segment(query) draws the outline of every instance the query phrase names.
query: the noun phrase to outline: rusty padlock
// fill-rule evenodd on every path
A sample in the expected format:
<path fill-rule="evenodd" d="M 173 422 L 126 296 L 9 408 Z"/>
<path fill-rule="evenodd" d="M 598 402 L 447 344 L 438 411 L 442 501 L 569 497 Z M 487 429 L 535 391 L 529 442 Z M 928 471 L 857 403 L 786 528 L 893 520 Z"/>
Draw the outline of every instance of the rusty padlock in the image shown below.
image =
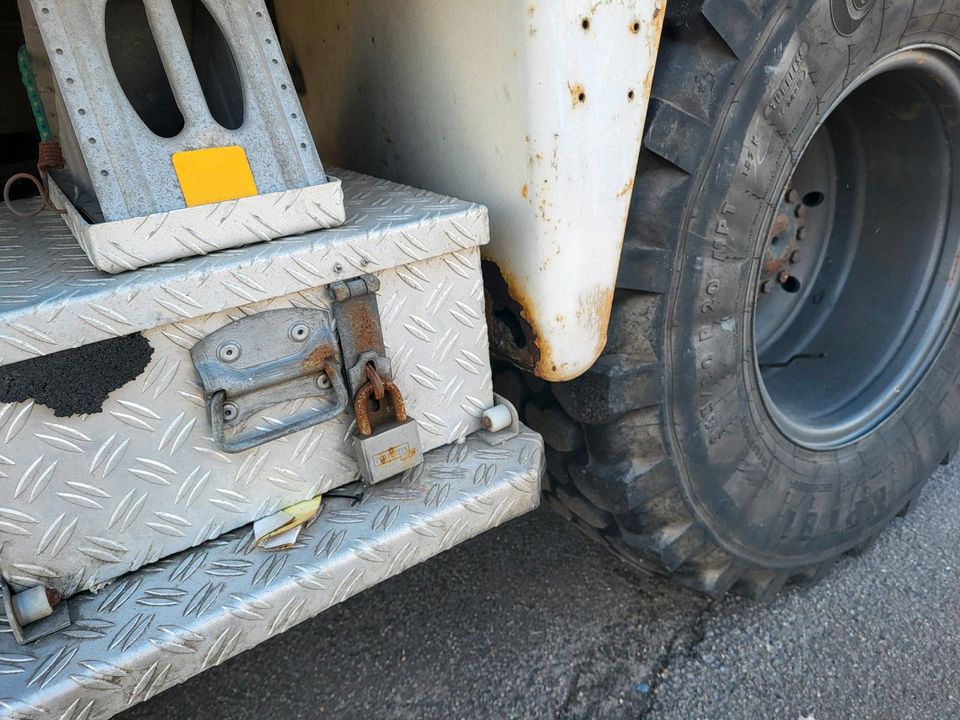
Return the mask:
<path fill-rule="evenodd" d="M 384 381 L 378 376 L 369 380 L 359 390 L 354 401 L 357 429 L 354 435 L 355 453 L 363 480 L 366 484 L 375 484 L 422 463 L 423 455 L 419 429 L 415 421 L 407 417 L 401 392 L 393 382 Z M 373 427 L 369 414 L 369 402 L 378 395 L 389 402 L 394 416 L 392 421 Z"/>

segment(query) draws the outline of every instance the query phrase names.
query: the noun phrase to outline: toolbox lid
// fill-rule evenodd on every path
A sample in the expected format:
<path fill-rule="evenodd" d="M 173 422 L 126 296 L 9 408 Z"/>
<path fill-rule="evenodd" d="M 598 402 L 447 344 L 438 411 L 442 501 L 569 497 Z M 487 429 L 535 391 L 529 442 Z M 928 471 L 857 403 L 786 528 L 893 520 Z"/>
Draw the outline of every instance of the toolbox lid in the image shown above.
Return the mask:
<path fill-rule="evenodd" d="M 0 365 L 24 360 L 323 285 L 336 281 L 447 254 L 457 263 L 457 251 L 488 242 L 487 210 L 483 206 L 348 171 L 331 171 L 342 179 L 347 220 L 342 226 L 111 275 L 93 268 L 57 213 L 47 212 L 20 220 L 7 211 L 0 212 Z M 411 268 L 404 280 L 417 287 L 417 269 Z M 28 204 L 40 201 L 33 199 L 18 202 Z M 463 273 L 470 266 L 463 260 Z"/>

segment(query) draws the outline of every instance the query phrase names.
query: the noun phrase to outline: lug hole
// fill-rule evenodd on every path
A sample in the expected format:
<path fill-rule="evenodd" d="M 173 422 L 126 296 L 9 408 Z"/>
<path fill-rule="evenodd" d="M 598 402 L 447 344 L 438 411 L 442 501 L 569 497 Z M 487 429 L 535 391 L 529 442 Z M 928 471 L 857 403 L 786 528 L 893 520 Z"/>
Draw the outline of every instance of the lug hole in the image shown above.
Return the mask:
<path fill-rule="evenodd" d="M 825 199 L 825 195 L 821 192 L 817 191 L 813 191 L 805 194 L 802 199 L 803 206 L 812 207 L 816 207 L 822 204 Z"/>
<path fill-rule="evenodd" d="M 228 402 L 223 405 L 222 411 L 222 415 L 224 420 L 229 422 L 235 420 L 239 414 L 238 407 L 233 403 Z"/>
<path fill-rule="evenodd" d="M 802 282 L 794 276 L 791 275 L 780 284 L 783 290 L 789 293 L 798 293 L 802 286 Z"/>

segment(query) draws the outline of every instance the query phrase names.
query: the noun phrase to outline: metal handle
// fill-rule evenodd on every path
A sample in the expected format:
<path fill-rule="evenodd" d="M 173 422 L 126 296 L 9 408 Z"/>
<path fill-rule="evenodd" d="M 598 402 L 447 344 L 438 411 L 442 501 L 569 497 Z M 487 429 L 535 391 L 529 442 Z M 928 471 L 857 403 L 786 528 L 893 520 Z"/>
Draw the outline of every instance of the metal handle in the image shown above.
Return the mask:
<path fill-rule="evenodd" d="M 227 391 L 219 389 L 211 395 L 208 406 L 214 438 L 220 448 L 229 453 L 241 452 L 318 424 L 332 420 L 343 413 L 349 403 L 349 396 L 338 366 L 331 364 L 327 366 L 326 373 L 337 396 L 337 404 L 330 410 L 315 409 L 293 416 L 280 424 L 264 431 L 256 430 L 244 433 L 229 439 L 225 436 L 224 429 L 223 409 Z"/>

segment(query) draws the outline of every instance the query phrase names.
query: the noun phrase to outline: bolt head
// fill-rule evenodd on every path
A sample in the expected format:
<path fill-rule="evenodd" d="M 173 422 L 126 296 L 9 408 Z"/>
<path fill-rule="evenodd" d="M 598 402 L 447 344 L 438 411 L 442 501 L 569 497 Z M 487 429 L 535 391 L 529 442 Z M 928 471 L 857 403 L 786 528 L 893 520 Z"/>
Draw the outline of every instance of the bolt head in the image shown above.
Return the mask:
<path fill-rule="evenodd" d="M 228 422 L 234 420 L 238 415 L 238 407 L 233 403 L 228 402 L 223 405 L 222 412 L 223 419 Z"/>
<path fill-rule="evenodd" d="M 788 281 L 790 277 L 789 273 L 786 271 L 780 271 L 777 276 L 777 282 L 782 284 Z"/>
<path fill-rule="evenodd" d="M 794 251 L 790 254 L 789 258 L 789 262 L 793 264 L 797 263 L 798 262 L 800 257 L 798 251 Z"/>
<path fill-rule="evenodd" d="M 768 294 L 772 288 L 771 281 L 767 280 L 761 284 L 760 288 L 760 292 L 764 294 Z"/>
<path fill-rule="evenodd" d="M 797 231 L 796 236 L 798 241 L 802 241 L 806 238 L 807 232 L 805 227 L 800 227 Z"/>
<path fill-rule="evenodd" d="M 297 342 L 301 342 L 305 340 L 309 337 L 309 328 L 305 322 L 296 322 L 291 327 L 289 332 L 290 338 Z"/>
<path fill-rule="evenodd" d="M 316 383 L 319 388 L 323 389 L 327 389 L 331 387 L 331 382 L 329 378 L 325 373 L 321 373 L 317 378 Z"/>
<path fill-rule="evenodd" d="M 218 352 L 218 357 L 222 362 L 231 363 L 237 360 L 241 354 L 241 348 L 239 344 L 230 340 L 219 347 Z"/>
<path fill-rule="evenodd" d="M 800 199 L 799 194 L 797 190 L 790 188 L 785 195 L 785 199 L 788 203 L 795 204 L 799 203 Z"/>

